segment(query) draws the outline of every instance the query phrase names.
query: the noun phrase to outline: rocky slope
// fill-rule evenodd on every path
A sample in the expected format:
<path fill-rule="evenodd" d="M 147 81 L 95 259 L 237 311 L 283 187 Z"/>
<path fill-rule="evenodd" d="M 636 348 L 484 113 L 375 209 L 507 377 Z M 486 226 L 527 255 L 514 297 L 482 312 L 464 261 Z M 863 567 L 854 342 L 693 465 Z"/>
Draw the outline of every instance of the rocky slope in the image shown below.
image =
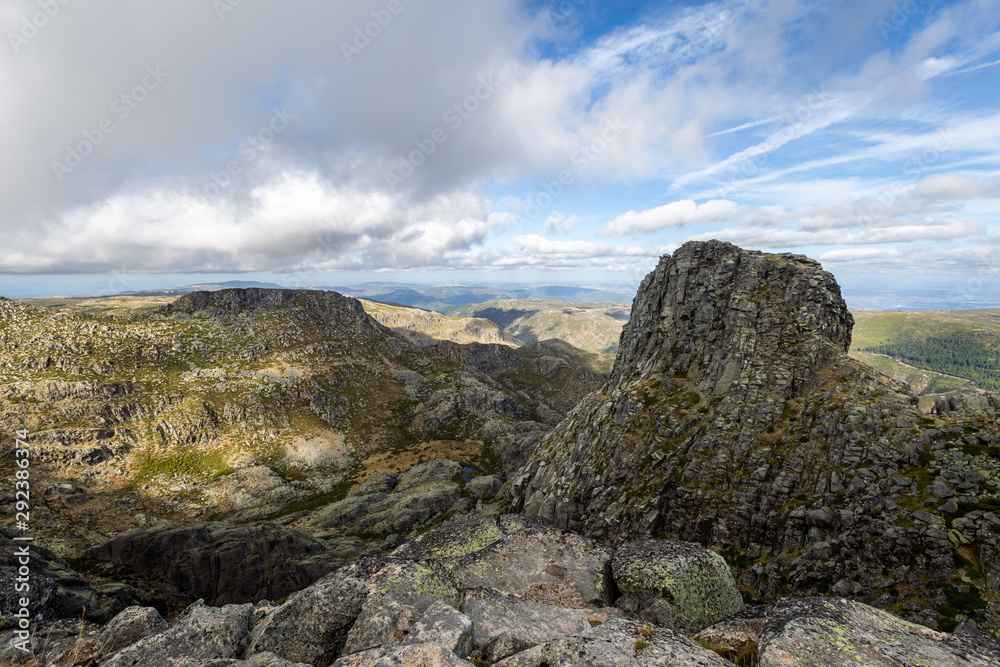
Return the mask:
<path fill-rule="evenodd" d="M 507 491 L 513 509 L 610 542 L 646 537 L 672 537 L 701 543 L 727 555 L 746 594 L 757 598 L 830 593 L 868 601 L 929 625 L 950 629 L 967 616 L 975 616 L 996 632 L 996 600 L 1000 590 L 1000 415 L 994 402 L 929 418 L 919 412 L 909 388 L 848 357 L 852 321 L 834 278 L 803 256 L 761 254 L 718 242 L 684 244 L 673 256 L 665 256 L 638 289 L 612 374 L 604 387 L 584 400 L 558 427 L 544 437 L 533 458 L 511 478 Z"/>
<path fill-rule="evenodd" d="M 470 317 L 455 317 L 432 311 L 416 308 L 365 300 L 360 301 L 366 312 L 379 322 L 416 343 L 432 343 L 436 340 L 448 340 L 458 343 L 473 343 L 500 344 L 518 347 L 522 343 L 505 333 L 494 323 L 486 319 Z"/>
<path fill-rule="evenodd" d="M 8 426 L 8 439 L 16 428 L 28 430 L 33 452 L 33 510 L 39 531 L 67 556 L 153 514 L 183 522 L 209 518 L 260 519 L 306 503 L 323 504 L 343 497 L 366 458 L 382 452 L 408 450 L 433 440 L 467 444 L 464 464 L 483 471 L 494 467 L 492 451 L 551 428 L 588 390 L 598 387 L 602 376 L 552 355 L 528 358 L 509 346 L 431 341 L 411 342 L 368 316 L 358 301 L 333 292 L 249 288 L 190 293 L 159 309 L 114 308 L 104 312 L 69 312 L 0 299 L 0 422 Z M 13 496 L 12 475 L 0 475 L 0 497 Z M 0 457 L 0 468 L 5 474 L 14 460 Z M 10 454 L 12 441 L 5 439 L 3 453 Z"/>
<path fill-rule="evenodd" d="M 731 573 L 719 555 L 700 546 L 667 540 L 627 542 L 617 550 L 577 534 L 551 528 L 524 516 L 472 514 L 421 534 L 386 555 L 368 555 L 334 571 L 278 602 L 258 598 L 264 591 L 245 589 L 243 600 L 193 603 L 168 623 L 155 608 L 135 605 L 121 610 L 102 626 L 77 620 L 42 621 L 34 630 L 30 653 L 15 648 L 16 631 L 0 631 L 0 660 L 12 665 L 135 667 L 213 666 L 328 667 L 485 665 L 539 667 L 555 665 L 713 667 L 753 664 L 778 666 L 895 665 L 985 666 L 999 664 L 1000 644 L 982 637 L 951 635 L 916 626 L 864 604 L 833 598 L 785 599 L 770 605 L 745 607 Z"/>
<path fill-rule="evenodd" d="M 597 303 L 591 302 L 577 303 L 544 299 L 504 299 L 451 307 L 444 310 L 449 314 L 472 318 L 484 318 L 493 322 L 507 334 L 524 344 L 555 338 L 565 341 L 578 348 L 592 353 L 613 355 L 617 350 L 617 343 L 622 327 L 630 319 L 627 304 L 609 302 Z"/>

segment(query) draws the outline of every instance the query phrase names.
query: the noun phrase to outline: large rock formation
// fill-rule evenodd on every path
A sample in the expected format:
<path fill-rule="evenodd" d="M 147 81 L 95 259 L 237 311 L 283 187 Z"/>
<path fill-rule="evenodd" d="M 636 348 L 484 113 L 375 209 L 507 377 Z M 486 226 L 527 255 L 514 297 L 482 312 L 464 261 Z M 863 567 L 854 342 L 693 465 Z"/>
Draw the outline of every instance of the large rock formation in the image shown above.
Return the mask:
<path fill-rule="evenodd" d="M 784 593 L 833 593 L 858 596 L 927 622 L 951 626 L 972 609 L 949 608 L 942 590 L 974 584 L 989 598 L 986 582 L 996 575 L 997 538 L 1000 472 L 996 411 L 975 415 L 960 411 L 939 422 L 921 414 L 909 389 L 847 356 L 853 322 L 833 277 L 816 262 L 798 255 L 769 255 L 715 241 L 685 244 L 647 276 L 637 293 L 612 374 L 603 389 L 589 396 L 542 440 L 536 453 L 506 488 L 513 509 L 612 543 L 646 536 L 673 537 L 707 545 L 729 556 L 742 584 L 751 595 L 769 599 Z M 932 600 L 912 607 L 913 596 Z M 965 557 L 955 551 L 956 546 L 969 547 Z"/>

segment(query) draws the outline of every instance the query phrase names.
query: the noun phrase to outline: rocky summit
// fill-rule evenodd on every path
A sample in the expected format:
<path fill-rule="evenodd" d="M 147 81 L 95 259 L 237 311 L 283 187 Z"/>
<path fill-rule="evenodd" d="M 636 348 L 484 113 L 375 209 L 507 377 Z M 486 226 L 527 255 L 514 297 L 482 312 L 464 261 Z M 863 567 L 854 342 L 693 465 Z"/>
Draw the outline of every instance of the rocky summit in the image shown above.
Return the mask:
<path fill-rule="evenodd" d="M 925 414 L 908 387 L 847 356 L 853 323 L 834 278 L 808 257 L 757 253 L 715 241 L 687 244 L 662 260 L 638 289 L 610 376 L 593 371 L 594 359 L 560 340 L 524 346 L 443 341 L 409 327 L 418 320 L 397 314 L 405 332 L 383 326 L 354 300 L 332 292 L 253 289 L 193 293 L 153 308 L 106 313 L 57 312 L 0 299 L 0 412 L 30 431 L 33 519 L 39 526 L 27 564 L 31 597 L 30 642 L 23 640 L 16 587 L 23 563 L 16 532 L 0 528 L 0 665 L 75 667 L 588 666 L 997 666 L 1000 654 L 1000 397 L 981 391 L 946 397 Z M 449 337 L 464 325 L 425 317 Z M 0 469 L 15 471 L 15 452 L 5 448 Z M 0 487 L 12 507 L 15 487 L 4 478 Z"/>
<path fill-rule="evenodd" d="M 768 600 L 784 595 L 839 595 L 864 600 L 930 626 L 950 629 L 967 616 L 975 616 L 995 631 L 1000 587 L 1000 423 L 996 400 L 987 396 L 970 407 L 940 404 L 935 418 L 921 413 L 908 387 L 847 356 L 853 321 L 834 278 L 816 262 L 799 255 L 768 255 L 713 241 L 686 244 L 660 262 L 639 287 L 610 378 L 601 390 L 588 396 L 548 435 L 506 488 L 512 509 L 612 543 L 644 537 L 673 538 L 704 544 L 726 557 L 747 597 Z"/>

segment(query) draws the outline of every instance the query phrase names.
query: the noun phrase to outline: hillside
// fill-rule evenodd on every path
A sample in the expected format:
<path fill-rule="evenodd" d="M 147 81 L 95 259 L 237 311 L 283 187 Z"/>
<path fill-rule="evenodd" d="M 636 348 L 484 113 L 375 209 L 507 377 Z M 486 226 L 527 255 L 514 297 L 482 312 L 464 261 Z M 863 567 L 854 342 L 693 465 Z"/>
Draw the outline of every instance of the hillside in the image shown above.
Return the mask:
<path fill-rule="evenodd" d="M 68 306 L 44 307 L 0 299 L 0 418 L 9 430 L 28 429 L 31 443 L 46 451 L 31 473 L 42 480 L 71 484 L 82 494 L 78 504 L 39 500 L 34 509 L 42 530 L 73 544 L 87 544 L 132 524 L 136 509 L 185 522 L 206 517 L 264 517 L 314 497 L 318 503 L 364 472 L 363 462 L 385 451 L 427 450 L 425 442 L 465 443 L 462 463 L 481 471 L 496 469 L 494 449 L 553 427 L 588 391 L 596 388 L 603 377 L 552 355 L 530 360 L 507 345 L 459 344 L 448 341 L 412 342 L 369 317 L 358 301 L 332 292 L 256 289 L 190 293 L 164 305 L 163 298 L 122 297 L 74 301 Z M 262 484 L 257 493 L 233 494 L 238 488 Z"/>
<path fill-rule="evenodd" d="M 380 323 L 415 343 L 430 342 L 437 340 L 448 340 L 458 343 L 470 343 L 501 344 L 516 347 L 522 344 L 501 330 L 491 321 L 481 318 L 449 316 L 433 311 L 360 299 L 365 311 Z"/>
<path fill-rule="evenodd" d="M 869 601 L 919 622 L 949 628 L 966 615 L 992 609 L 985 623 L 997 631 L 995 576 L 1000 576 L 1000 397 L 985 395 L 976 404 L 980 412 L 950 412 L 931 419 L 920 412 L 909 389 L 848 356 L 854 323 L 833 277 L 812 260 L 797 255 L 768 255 L 717 242 L 685 244 L 647 276 L 636 295 L 612 374 L 603 388 L 588 397 L 540 443 L 536 453 L 506 487 L 513 509 L 612 542 L 649 536 L 696 541 L 727 555 L 747 596 L 761 600 L 786 595 L 832 594 Z"/>
<path fill-rule="evenodd" d="M 613 354 L 617 351 L 618 341 L 623 326 L 629 319 L 629 309 L 627 304 L 607 302 L 587 303 L 572 303 L 564 301 L 516 299 L 491 301 L 448 308 L 446 312 L 454 316 L 483 318 L 492 321 L 505 332 L 525 344 L 553 338 L 561 339 L 580 349 L 597 354 Z"/>
<path fill-rule="evenodd" d="M 921 398 L 921 407 L 928 409 L 938 394 L 974 387 L 996 391 L 1000 388 L 1000 309 L 962 311 L 853 311 L 857 322 L 850 352 L 852 356 L 879 369 L 900 381 L 908 383 Z"/>

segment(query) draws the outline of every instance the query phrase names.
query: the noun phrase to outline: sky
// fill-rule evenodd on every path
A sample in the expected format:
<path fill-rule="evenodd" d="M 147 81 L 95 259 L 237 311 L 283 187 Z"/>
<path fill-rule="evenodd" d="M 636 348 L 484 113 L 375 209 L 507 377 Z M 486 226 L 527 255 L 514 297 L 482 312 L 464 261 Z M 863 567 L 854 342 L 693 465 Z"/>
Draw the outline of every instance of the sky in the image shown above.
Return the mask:
<path fill-rule="evenodd" d="M 2 0 L 0 18 L 0 294 L 15 296 L 112 292 L 223 279 L 260 279 L 288 285 L 346 284 L 369 280 L 423 283 L 546 283 L 635 286 L 660 258 L 687 241 L 717 238 L 751 249 L 805 254 L 822 262 L 851 294 L 878 293 L 884 306 L 903 306 L 927 289 L 952 306 L 1000 305 L 1000 17 L 995 0 L 775 0 L 604 2 L 585 0 L 346 0 L 341 2 L 254 0 Z"/>

